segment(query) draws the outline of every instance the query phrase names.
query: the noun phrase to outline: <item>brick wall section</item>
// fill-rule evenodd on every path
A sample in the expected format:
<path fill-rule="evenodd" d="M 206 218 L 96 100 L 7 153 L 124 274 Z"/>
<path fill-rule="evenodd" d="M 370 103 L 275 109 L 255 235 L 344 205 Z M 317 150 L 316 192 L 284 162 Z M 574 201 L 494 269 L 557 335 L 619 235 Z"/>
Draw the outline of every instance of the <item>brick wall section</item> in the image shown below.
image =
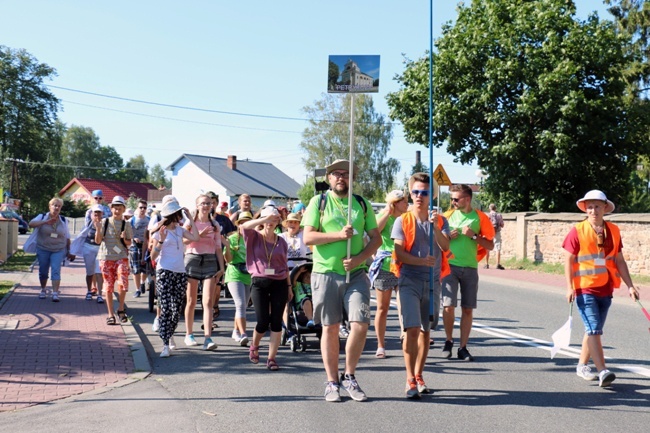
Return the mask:
<path fill-rule="evenodd" d="M 513 213 L 503 214 L 505 226 L 502 230 L 502 258 L 506 259 L 511 258 L 524 259 L 548 263 L 564 263 L 564 251 L 561 246 L 566 235 L 575 224 L 585 219 L 585 213 L 529 213 Z M 604 219 L 614 223 L 620 228 L 623 241 L 623 252 L 631 274 L 637 274 L 650 275 L 650 214 L 611 214 Z"/>

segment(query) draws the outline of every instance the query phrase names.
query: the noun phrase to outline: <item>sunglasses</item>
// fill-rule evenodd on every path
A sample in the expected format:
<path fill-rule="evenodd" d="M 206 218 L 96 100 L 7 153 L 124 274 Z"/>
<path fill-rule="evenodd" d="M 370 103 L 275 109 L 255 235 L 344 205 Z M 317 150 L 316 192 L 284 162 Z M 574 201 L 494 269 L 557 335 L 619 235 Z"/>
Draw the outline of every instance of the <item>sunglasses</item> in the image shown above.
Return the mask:
<path fill-rule="evenodd" d="M 427 190 L 419 190 L 413 189 L 415 190 L 411 190 L 411 194 L 416 196 L 427 197 L 429 196 L 429 191 Z"/>
<path fill-rule="evenodd" d="M 456 202 L 461 201 L 459 200 L 469 197 L 467 196 L 462 196 L 464 197 L 452 198 L 451 199 L 452 202 Z"/>
<path fill-rule="evenodd" d="M 102 197 L 94 197 L 95 200 L 101 200 L 104 198 Z"/>
<path fill-rule="evenodd" d="M 142 209 L 146 209 L 146 207 L 144 206 L 140 206 L 137 208 Z"/>

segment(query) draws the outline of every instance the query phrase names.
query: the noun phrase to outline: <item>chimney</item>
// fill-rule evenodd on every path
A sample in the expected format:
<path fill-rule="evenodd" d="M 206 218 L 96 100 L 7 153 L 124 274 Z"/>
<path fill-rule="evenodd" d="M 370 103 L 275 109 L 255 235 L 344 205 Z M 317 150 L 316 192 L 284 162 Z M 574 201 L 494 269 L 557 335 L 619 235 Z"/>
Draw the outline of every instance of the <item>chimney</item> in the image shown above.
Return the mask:
<path fill-rule="evenodd" d="M 234 155 L 228 155 L 227 160 L 227 167 L 232 170 L 236 170 L 237 168 L 237 157 Z"/>
<path fill-rule="evenodd" d="M 416 166 L 418 166 L 419 168 L 421 161 L 421 153 L 418 149 L 416 152 L 415 161 Z"/>

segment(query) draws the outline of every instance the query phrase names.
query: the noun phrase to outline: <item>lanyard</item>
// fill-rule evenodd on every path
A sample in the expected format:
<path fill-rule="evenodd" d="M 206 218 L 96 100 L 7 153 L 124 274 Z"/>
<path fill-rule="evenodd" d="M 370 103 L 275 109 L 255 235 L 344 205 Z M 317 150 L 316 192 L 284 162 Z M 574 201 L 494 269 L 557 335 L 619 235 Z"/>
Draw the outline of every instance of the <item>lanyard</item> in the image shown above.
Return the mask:
<path fill-rule="evenodd" d="M 278 237 L 279 236 L 275 235 L 275 241 L 273 246 L 270 252 L 268 251 L 267 246 L 266 238 L 262 234 L 264 247 L 267 259 L 267 268 L 270 268 L 270 264 L 273 252 L 278 242 Z"/>

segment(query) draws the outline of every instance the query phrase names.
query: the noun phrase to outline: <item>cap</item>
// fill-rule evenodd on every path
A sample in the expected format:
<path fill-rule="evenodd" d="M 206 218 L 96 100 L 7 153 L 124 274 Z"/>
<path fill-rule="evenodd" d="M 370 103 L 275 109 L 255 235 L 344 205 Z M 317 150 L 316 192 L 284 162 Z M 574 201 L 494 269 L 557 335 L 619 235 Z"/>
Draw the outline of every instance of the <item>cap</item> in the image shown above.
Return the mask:
<path fill-rule="evenodd" d="M 121 196 L 114 196 L 112 200 L 110 206 L 112 207 L 118 205 L 126 206 L 125 205 L 125 201 L 123 197 Z"/>
<path fill-rule="evenodd" d="M 93 198 L 94 197 L 103 197 L 103 193 L 102 190 L 98 189 L 99 190 L 93 190 L 91 194 Z"/>
<path fill-rule="evenodd" d="M 401 190 L 392 190 L 386 195 L 385 200 L 388 203 L 394 203 L 404 199 L 405 196 L 403 191 Z"/>
<path fill-rule="evenodd" d="M 273 206 L 273 207 L 277 207 L 276 203 L 272 200 L 270 199 L 265 201 L 262 207 Z"/>
<path fill-rule="evenodd" d="M 91 207 L 91 211 L 94 212 L 99 212 L 103 213 L 103 209 L 101 205 L 94 205 Z"/>
<path fill-rule="evenodd" d="M 606 203 L 607 205 L 604 212 L 605 214 L 610 213 L 616 208 L 613 202 L 607 199 L 606 195 L 600 190 L 592 190 L 587 192 L 585 196 L 581 199 L 576 202 L 577 207 L 582 211 L 586 213 L 586 201 L 593 200 L 601 201 Z"/>
<path fill-rule="evenodd" d="M 221 202 L 219 206 L 220 208 L 227 207 L 229 206 L 228 202 L 224 202 L 226 201 L 222 202 Z"/>
<path fill-rule="evenodd" d="M 134 215 L 134 211 L 132 209 L 128 208 L 125 212 L 124 215 L 127 216 L 132 216 Z"/>
<path fill-rule="evenodd" d="M 261 219 L 262 218 L 274 215 L 279 215 L 279 213 L 277 209 L 275 207 L 271 206 L 268 206 L 263 208 L 260 214 Z"/>

